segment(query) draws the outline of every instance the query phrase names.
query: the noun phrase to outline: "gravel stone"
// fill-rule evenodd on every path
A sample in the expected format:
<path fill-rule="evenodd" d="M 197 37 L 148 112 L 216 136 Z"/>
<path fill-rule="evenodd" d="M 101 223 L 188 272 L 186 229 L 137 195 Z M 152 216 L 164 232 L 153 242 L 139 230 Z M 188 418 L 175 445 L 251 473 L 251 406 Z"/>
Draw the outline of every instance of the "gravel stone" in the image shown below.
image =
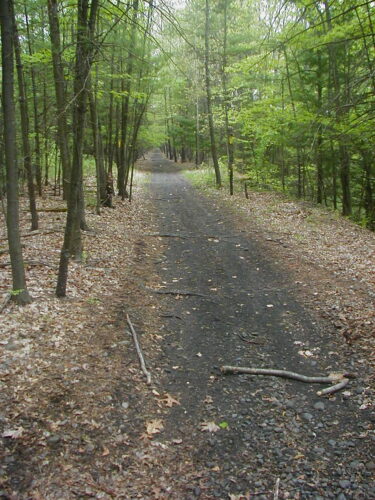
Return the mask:
<path fill-rule="evenodd" d="M 325 404 L 323 402 L 319 401 L 320 402 L 316 402 L 313 407 L 315 408 L 313 409 L 320 410 L 324 410 L 325 408 Z"/>
<path fill-rule="evenodd" d="M 340 480 L 339 483 L 340 487 L 344 489 L 346 489 L 350 487 L 351 486 L 351 482 L 348 480 L 343 479 L 345 480 Z"/>
<path fill-rule="evenodd" d="M 311 421 L 313 419 L 313 415 L 309 413 L 305 412 L 301 414 L 301 416 L 304 420 L 309 421 Z"/>
<path fill-rule="evenodd" d="M 54 434 L 50 436 L 47 441 L 48 441 L 49 444 L 58 444 L 56 443 L 60 442 L 61 438 L 62 437 L 57 434 Z"/>

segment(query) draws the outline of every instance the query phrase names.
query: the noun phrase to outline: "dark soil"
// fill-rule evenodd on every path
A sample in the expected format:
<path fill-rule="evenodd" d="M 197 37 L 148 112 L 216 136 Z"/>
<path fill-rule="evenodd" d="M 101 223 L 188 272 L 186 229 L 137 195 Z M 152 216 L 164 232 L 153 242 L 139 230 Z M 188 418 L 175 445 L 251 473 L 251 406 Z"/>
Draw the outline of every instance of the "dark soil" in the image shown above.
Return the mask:
<path fill-rule="evenodd" d="M 189 474 L 174 478 L 178 490 L 185 482 L 185 498 L 237 498 L 240 494 L 258 498 L 273 498 L 275 485 L 279 479 L 279 498 L 375 498 L 375 489 L 371 479 L 375 467 L 371 452 L 371 424 L 374 418 L 369 409 L 360 407 L 365 389 L 362 377 L 364 368 L 333 330 L 299 301 L 296 284 L 280 263 L 276 265 L 270 255 L 246 233 L 239 230 L 233 214 L 224 213 L 190 186 L 179 173 L 171 173 L 171 163 L 156 152 L 149 158 L 154 167 L 151 189 L 161 237 L 166 243 L 165 258 L 157 265 L 163 292 L 183 292 L 161 295 L 165 332 L 159 364 L 163 368 L 162 388 L 181 402 L 164 414 L 163 440 L 181 442 L 175 460 L 185 463 L 190 462 Z M 351 382 L 349 390 L 324 399 L 315 394 L 322 387 L 271 377 L 239 375 L 223 376 L 218 368 L 224 364 L 285 369 L 308 375 L 328 374 L 333 371 L 358 372 L 358 378 Z M 203 431 L 201 425 L 212 422 L 220 427 L 216 432 Z"/>

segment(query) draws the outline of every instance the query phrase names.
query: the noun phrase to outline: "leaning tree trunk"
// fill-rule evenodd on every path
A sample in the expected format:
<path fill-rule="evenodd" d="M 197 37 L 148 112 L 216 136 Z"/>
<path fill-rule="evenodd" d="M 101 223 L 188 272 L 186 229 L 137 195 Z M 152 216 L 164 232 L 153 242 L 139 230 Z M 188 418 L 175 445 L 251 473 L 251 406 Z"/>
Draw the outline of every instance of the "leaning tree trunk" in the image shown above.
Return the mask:
<path fill-rule="evenodd" d="M 210 23 L 210 17 L 209 0 L 206 0 L 205 3 L 205 82 L 207 101 L 207 105 L 209 128 L 211 151 L 212 158 L 214 166 L 216 181 L 216 186 L 221 188 L 221 177 L 217 154 L 214 125 L 212 109 L 212 104 L 211 85 L 210 81 L 209 58 L 209 52 L 210 48 L 209 45 Z"/>
<path fill-rule="evenodd" d="M 3 111 L 6 118 L 4 122 L 4 147 L 6 167 L 7 201 L 7 215 L 6 213 L 8 241 L 12 273 L 12 297 L 20 305 L 26 304 L 31 302 L 31 298 L 27 290 L 20 237 L 19 226 L 18 174 L 16 159 L 16 139 L 15 116 L 14 93 L 14 64 L 13 60 L 14 50 L 14 31 L 12 19 L 13 5 L 13 0 L 0 0 L 0 7 L 1 40 L 2 62 L 2 91 Z"/>

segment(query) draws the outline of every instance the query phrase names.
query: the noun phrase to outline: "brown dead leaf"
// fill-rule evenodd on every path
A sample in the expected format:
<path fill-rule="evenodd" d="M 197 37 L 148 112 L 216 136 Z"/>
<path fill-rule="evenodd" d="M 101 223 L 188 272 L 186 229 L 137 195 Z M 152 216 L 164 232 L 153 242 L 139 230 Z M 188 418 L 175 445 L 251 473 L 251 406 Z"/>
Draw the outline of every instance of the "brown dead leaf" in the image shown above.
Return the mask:
<path fill-rule="evenodd" d="M 108 456 L 110 453 L 109 449 L 107 447 L 103 446 L 103 451 L 102 456 Z"/>
<path fill-rule="evenodd" d="M 165 397 L 161 400 L 168 408 L 173 407 L 173 405 L 180 405 L 180 402 L 176 399 L 172 397 L 169 393 L 166 393 Z"/>
<path fill-rule="evenodd" d="M 151 435 L 159 433 L 164 429 L 164 427 L 161 419 L 156 419 L 146 423 L 146 433 L 149 435 Z"/>

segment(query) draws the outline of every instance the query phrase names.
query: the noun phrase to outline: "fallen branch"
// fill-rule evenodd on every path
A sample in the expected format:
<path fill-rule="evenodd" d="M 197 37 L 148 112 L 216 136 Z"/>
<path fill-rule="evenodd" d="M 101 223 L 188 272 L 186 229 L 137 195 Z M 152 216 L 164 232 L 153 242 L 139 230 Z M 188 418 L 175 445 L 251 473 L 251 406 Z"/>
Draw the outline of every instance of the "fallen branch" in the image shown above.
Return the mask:
<path fill-rule="evenodd" d="M 159 237 L 167 237 L 176 238 L 187 239 L 187 236 L 179 234 L 171 233 L 148 233 L 144 235 L 146 236 Z"/>
<path fill-rule="evenodd" d="M 148 290 L 154 293 L 161 294 L 179 295 L 184 296 L 195 296 L 209 298 L 205 295 L 200 293 L 187 291 L 176 290 L 172 290 L 154 289 L 148 287 L 144 287 Z"/>
<path fill-rule="evenodd" d="M 7 305 L 11 299 L 11 295 L 12 294 L 8 293 L 5 298 L 0 307 L 0 314 L 2 313 Z"/>
<path fill-rule="evenodd" d="M 46 235 L 54 233 L 61 233 L 64 231 L 61 229 L 56 229 L 52 230 L 45 230 L 47 231 L 36 230 L 31 232 L 20 234 L 21 238 L 25 238 L 40 235 Z M 2 237 L 1 239 L 0 237 L 0 241 L 6 241 L 7 239 L 7 237 Z"/>
<path fill-rule="evenodd" d="M 332 373 L 327 376 L 317 376 L 319 377 L 307 376 L 294 372 L 283 370 L 273 369 L 253 368 L 229 366 L 222 366 L 220 371 L 224 374 L 234 373 L 241 373 L 255 375 L 263 375 L 276 376 L 295 380 L 307 383 L 334 383 L 336 384 L 316 393 L 319 395 L 324 395 L 331 394 L 340 390 L 348 384 L 350 378 L 355 378 L 354 374 L 342 373 Z"/>
<path fill-rule="evenodd" d="M 53 268 L 54 266 L 48 263 L 43 261 L 31 260 L 25 260 L 24 263 L 25 265 L 30 266 L 44 266 Z M 11 262 L 10 261 L 6 261 L 8 262 L 0 263 L 0 268 L 3 268 L 11 266 Z"/>
<path fill-rule="evenodd" d="M 67 212 L 67 208 L 65 207 L 55 207 L 53 208 L 47 208 L 39 209 L 36 211 L 41 212 L 54 212 L 58 213 L 63 212 Z"/>
<path fill-rule="evenodd" d="M 349 382 L 349 378 L 345 378 L 345 376 L 340 382 L 332 386 L 317 392 L 317 395 L 321 396 L 325 395 L 332 394 L 346 387 Z"/>
<path fill-rule="evenodd" d="M 151 375 L 149 371 L 147 370 L 144 359 L 143 355 L 138 339 L 137 335 L 133 326 L 131 322 L 128 313 L 126 316 L 127 322 L 131 331 L 136 349 L 139 359 L 141 368 L 146 377 L 147 383 L 147 384 L 151 384 Z"/>

